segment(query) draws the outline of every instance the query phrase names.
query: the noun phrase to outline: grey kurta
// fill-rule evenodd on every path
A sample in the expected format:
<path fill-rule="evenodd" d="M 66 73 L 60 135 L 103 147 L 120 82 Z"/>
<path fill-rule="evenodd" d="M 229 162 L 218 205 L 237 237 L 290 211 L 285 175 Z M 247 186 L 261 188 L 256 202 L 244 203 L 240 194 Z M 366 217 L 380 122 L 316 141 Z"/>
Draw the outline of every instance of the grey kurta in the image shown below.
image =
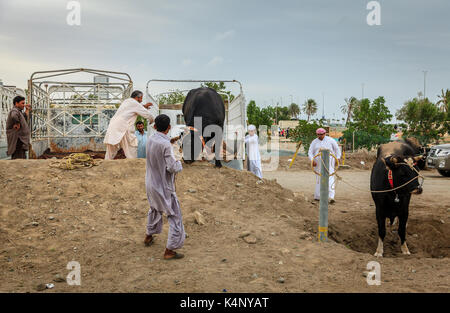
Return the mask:
<path fill-rule="evenodd" d="M 173 250 L 181 248 L 184 242 L 185 234 L 180 206 L 176 195 L 175 186 L 175 174 L 182 170 L 181 162 L 174 158 L 172 146 L 169 137 L 161 132 L 157 132 L 148 139 L 146 153 L 147 164 L 146 173 L 146 183 L 147 197 L 150 204 L 146 233 L 149 235 L 161 233 L 162 229 L 162 214 L 166 213 L 169 224 L 169 230 L 167 248 Z"/>
<path fill-rule="evenodd" d="M 22 150 L 28 150 L 29 148 L 30 136 L 30 132 L 29 127 L 24 114 L 16 107 L 13 107 L 9 113 L 7 119 L 6 124 L 6 128 L 7 140 L 8 146 L 7 155 L 12 155 L 16 150 L 18 140 L 22 141 Z M 12 127 L 16 124 L 20 124 L 20 128 L 21 129 L 17 130 Z"/>

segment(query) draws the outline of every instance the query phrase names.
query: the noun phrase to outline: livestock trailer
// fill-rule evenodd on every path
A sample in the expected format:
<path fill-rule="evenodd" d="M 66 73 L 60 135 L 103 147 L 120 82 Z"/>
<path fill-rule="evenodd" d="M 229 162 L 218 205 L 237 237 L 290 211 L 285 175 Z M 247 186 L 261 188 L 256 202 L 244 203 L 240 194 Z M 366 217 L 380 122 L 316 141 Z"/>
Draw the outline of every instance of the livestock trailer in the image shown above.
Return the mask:
<path fill-rule="evenodd" d="M 191 89 L 199 87 L 199 84 L 210 83 L 219 83 L 232 84 L 238 87 L 238 92 L 237 96 L 231 96 L 223 92 L 219 92 L 224 100 L 225 107 L 224 138 L 228 148 L 232 148 L 236 156 L 231 162 L 221 162 L 226 166 L 242 170 L 245 157 L 245 144 L 244 140 L 247 129 L 247 119 L 245 99 L 241 82 L 234 80 L 172 80 L 152 79 L 147 82 L 146 89 L 147 100 L 155 104 L 150 109 L 153 115 L 166 114 L 171 118 L 171 127 L 172 131 L 169 135 L 172 137 L 178 136 L 185 127 L 182 111 L 182 103 L 159 104 L 159 100 L 162 96 L 177 92 L 186 95 Z M 167 86 L 176 86 L 191 87 L 188 89 L 172 89 L 166 92 Z M 149 135 L 155 130 L 149 127 Z"/>
<path fill-rule="evenodd" d="M 69 152 L 80 152 L 88 150 L 105 151 L 103 140 L 110 120 L 123 100 L 130 97 L 133 86 L 132 78 L 126 73 L 91 69 L 79 68 L 77 69 L 69 69 L 34 72 L 28 82 L 28 101 L 32 107 L 30 122 L 31 134 L 31 141 L 30 158 L 36 158 L 46 152 L 64 153 Z"/>

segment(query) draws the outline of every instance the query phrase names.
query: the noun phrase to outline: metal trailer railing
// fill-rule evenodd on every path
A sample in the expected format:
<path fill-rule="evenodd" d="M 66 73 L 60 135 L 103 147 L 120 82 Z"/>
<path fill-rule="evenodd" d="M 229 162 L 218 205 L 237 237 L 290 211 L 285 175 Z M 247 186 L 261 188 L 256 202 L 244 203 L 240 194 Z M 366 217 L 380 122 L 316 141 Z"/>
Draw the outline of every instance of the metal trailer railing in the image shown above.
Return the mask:
<path fill-rule="evenodd" d="M 13 101 L 14 97 L 19 96 L 25 96 L 25 91 L 14 86 L 8 86 L 0 85 L 0 159 L 4 159 L 7 158 L 7 147 L 6 126 L 6 122 L 8 115 L 10 111 L 13 107 Z"/>
<path fill-rule="evenodd" d="M 28 99 L 32 107 L 30 123 L 31 133 L 31 157 L 40 157 L 48 148 L 52 152 L 75 152 L 89 150 L 97 151 L 104 150 L 103 140 L 110 120 L 123 100 L 130 97 L 133 86 L 131 78 L 127 73 L 90 69 L 79 68 L 77 69 L 68 69 L 36 72 L 32 74 L 28 84 Z M 83 74 L 91 77 L 90 82 L 85 79 L 80 79 Z M 101 78 L 104 82 L 94 82 L 94 78 Z M 65 79 L 59 79 L 62 75 Z"/>
<path fill-rule="evenodd" d="M 177 92 L 188 92 L 190 90 L 176 90 L 167 92 L 163 92 L 155 95 L 151 95 L 149 86 L 152 82 L 173 83 L 205 83 L 209 82 L 220 83 L 220 82 L 227 83 L 234 83 L 239 85 L 239 94 L 231 101 L 230 96 L 225 93 L 219 92 L 219 94 L 224 95 L 228 98 L 228 104 L 226 107 L 226 117 L 224 125 L 224 139 L 226 140 L 227 144 L 232 143 L 233 149 L 237 149 L 237 160 L 245 160 L 245 144 L 244 140 L 247 129 L 247 119 L 245 98 L 241 82 L 234 80 L 174 80 L 152 79 L 147 82 L 146 89 L 147 100 L 149 100 L 156 104 L 155 106 L 151 107 L 152 113 L 156 115 L 160 113 L 158 97 L 160 96 Z M 235 130 L 237 130 L 238 134 L 235 134 Z"/>

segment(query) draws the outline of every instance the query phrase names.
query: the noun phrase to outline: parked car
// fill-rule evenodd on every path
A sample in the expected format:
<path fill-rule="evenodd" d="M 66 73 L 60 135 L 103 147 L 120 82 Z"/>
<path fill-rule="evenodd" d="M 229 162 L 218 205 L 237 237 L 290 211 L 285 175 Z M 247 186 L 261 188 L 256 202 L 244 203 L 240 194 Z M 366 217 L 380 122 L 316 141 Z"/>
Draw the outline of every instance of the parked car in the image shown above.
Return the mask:
<path fill-rule="evenodd" d="M 450 144 L 443 144 L 441 145 L 433 146 L 430 150 L 427 159 L 427 166 L 430 168 L 436 168 L 440 174 L 446 177 L 450 177 Z"/>

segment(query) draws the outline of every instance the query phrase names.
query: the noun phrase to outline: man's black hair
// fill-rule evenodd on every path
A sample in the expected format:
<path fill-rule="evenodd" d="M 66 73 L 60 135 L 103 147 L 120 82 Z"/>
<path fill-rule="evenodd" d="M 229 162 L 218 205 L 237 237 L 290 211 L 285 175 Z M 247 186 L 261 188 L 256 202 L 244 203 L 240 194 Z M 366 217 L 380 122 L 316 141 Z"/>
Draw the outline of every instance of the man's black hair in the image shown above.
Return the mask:
<path fill-rule="evenodd" d="M 141 91 L 137 90 L 136 90 L 132 92 L 131 97 L 132 98 L 136 98 L 142 96 L 143 94 Z"/>
<path fill-rule="evenodd" d="M 166 131 L 168 128 L 170 124 L 170 117 L 164 114 L 159 114 L 155 119 L 155 124 L 157 131 L 162 132 Z"/>
<path fill-rule="evenodd" d="M 17 96 L 15 97 L 14 97 L 13 102 L 14 106 L 17 102 L 18 103 L 22 101 L 26 99 L 25 98 L 21 96 Z"/>
<path fill-rule="evenodd" d="M 135 125 L 136 125 L 136 126 L 141 124 L 144 125 L 144 122 L 140 120 L 138 121 L 137 121 Z"/>

